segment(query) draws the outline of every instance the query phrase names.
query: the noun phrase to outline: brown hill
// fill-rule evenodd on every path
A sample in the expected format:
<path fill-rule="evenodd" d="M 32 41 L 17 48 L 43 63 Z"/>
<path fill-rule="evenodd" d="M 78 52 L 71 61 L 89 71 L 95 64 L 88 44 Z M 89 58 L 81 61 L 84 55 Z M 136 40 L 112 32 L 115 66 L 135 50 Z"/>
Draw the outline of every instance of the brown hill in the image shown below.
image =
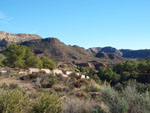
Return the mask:
<path fill-rule="evenodd" d="M 15 34 L 3 32 L 1 30 L 0 35 L 0 50 L 5 50 L 3 49 L 7 48 L 10 43 L 15 43 L 28 46 L 36 55 L 41 56 L 46 56 L 52 59 L 57 62 L 59 62 L 75 64 L 92 63 L 90 64 L 96 65 L 101 63 L 106 64 L 112 64 L 123 61 L 125 60 L 120 58 L 118 60 L 117 57 L 113 58 L 110 58 L 114 56 L 108 56 L 108 58 L 103 57 L 99 58 L 95 57 L 95 54 L 93 54 L 89 52 L 85 49 L 76 45 L 72 46 L 65 45 L 65 44 L 56 38 L 49 37 L 49 38 L 42 39 L 39 35 L 31 34 Z"/>
<path fill-rule="evenodd" d="M 75 46 L 70 46 L 66 45 L 62 42 L 56 38 L 45 38 L 47 39 L 42 39 L 27 41 L 20 44 L 28 46 L 35 54 L 36 54 L 40 56 L 44 55 L 56 61 L 57 62 L 59 62 L 72 63 L 72 62 L 76 64 L 77 63 L 83 63 L 88 62 L 93 63 L 94 61 L 94 64 L 101 63 L 111 64 L 117 62 L 124 61 L 124 59 L 117 59 L 117 57 L 114 59 L 113 59 L 109 57 L 107 59 L 105 58 L 96 58 L 95 55 L 92 54 L 85 49 L 81 47 L 74 45 Z"/>
<path fill-rule="evenodd" d="M 81 61 L 87 61 L 95 57 L 93 56 L 95 55 L 93 55 L 85 50 L 85 49 L 78 46 L 68 46 L 64 44 L 65 43 L 59 41 L 58 39 L 54 38 L 48 38 L 44 39 L 40 39 L 38 40 L 27 41 L 20 44 L 25 45 L 29 47 L 35 54 L 40 55 L 44 55 L 49 57 L 54 60 L 58 62 L 64 62 Z"/>

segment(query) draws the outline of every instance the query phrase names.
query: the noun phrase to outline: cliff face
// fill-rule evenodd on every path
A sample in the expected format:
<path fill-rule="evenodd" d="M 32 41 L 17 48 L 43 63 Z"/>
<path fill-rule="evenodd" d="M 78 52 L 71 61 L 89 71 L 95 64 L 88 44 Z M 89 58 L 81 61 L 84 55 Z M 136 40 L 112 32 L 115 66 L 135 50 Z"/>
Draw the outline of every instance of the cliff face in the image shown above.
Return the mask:
<path fill-rule="evenodd" d="M 95 54 L 103 52 L 106 53 L 110 53 L 115 54 L 119 56 L 122 56 L 124 54 L 117 49 L 112 47 L 107 47 L 99 48 L 101 47 L 96 47 L 94 48 L 90 48 L 86 51 L 90 51 L 88 52 Z"/>
<path fill-rule="evenodd" d="M 0 41 L 4 40 L 10 43 L 21 43 L 25 41 L 35 40 L 37 39 L 41 39 L 43 38 L 38 35 L 34 34 L 14 34 L 1 31 L 0 32 Z"/>

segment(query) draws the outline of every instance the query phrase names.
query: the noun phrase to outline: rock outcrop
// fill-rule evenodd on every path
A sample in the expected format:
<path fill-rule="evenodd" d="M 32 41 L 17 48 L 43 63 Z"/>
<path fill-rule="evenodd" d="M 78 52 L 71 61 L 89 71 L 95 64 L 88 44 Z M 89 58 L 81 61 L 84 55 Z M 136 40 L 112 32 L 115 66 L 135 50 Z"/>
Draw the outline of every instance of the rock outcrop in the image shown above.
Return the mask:
<path fill-rule="evenodd" d="M 21 43 L 25 41 L 35 40 L 37 39 L 41 39 L 43 38 L 38 35 L 34 34 L 14 34 L 1 31 L 0 32 L 0 41 L 4 40 L 10 43 Z"/>
<path fill-rule="evenodd" d="M 90 51 L 88 52 L 93 53 L 95 54 L 103 52 L 106 53 L 110 53 L 115 54 L 119 56 L 122 56 L 124 54 L 122 52 L 115 48 L 111 47 L 105 47 L 103 48 L 97 47 L 93 48 L 90 48 L 86 51 Z"/>

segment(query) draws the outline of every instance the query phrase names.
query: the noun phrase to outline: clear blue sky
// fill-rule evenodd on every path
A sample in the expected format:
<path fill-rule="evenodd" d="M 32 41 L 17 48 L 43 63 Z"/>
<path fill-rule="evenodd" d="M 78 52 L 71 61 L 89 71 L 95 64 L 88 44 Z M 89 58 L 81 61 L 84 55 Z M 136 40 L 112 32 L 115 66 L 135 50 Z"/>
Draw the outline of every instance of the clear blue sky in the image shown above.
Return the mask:
<path fill-rule="evenodd" d="M 56 37 L 65 43 L 73 45 L 75 44 L 86 48 L 93 47 L 97 47 L 112 46 L 120 49 L 121 48 L 140 49 L 150 48 L 150 0 L 1 0 L 0 5 L 0 30 L 13 33 L 33 33 L 38 34 L 45 38 L 46 37 Z"/>

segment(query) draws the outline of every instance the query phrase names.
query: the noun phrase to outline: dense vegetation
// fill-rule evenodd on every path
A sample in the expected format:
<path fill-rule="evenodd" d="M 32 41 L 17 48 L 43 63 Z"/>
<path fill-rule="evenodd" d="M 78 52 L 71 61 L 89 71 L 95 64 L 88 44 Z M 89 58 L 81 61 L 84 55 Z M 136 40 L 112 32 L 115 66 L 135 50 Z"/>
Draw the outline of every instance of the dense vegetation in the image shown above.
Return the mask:
<path fill-rule="evenodd" d="M 29 48 L 25 46 L 21 45 L 11 44 L 3 53 L 3 55 L 0 56 L 1 60 L 0 61 L 0 65 L 3 65 L 11 67 L 27 68 L 29 67 L 44 68 L 48 68 L 52 69 L 56 68 L 56 63 L 48 58 L 44 56 L 43 57 L 39 57 L 35 56 Z M 4 58 L 3 56 L 4 55 Z"/>
<path fill-rule="evenodd" d="M 106 68 L 101 67 L 97 71 L 91 68 L 81 67 L 76 67 L 79 71 L 93 79 L 83 79 L 74 73 L 65 78 L 60 75 L 55 76 L 51 74 L 36 73 L 27 75 L 15 75 L 7 72 L 7 76 L 8 80 L 9 78 L 23 81 L 26 83 L 30 84 L 29 89 L 22 88 L 17 84 L 12 83 L 8 84 L 9 83 L 0 84 L 0 113 L 63 113 L 150 113 L 150 60 L 146 60 L 134 61 L 131 60 L 111 66 L 105 67 Z M 33 54 L 30 49 L 25 46 L 20 45 L 12 44 L 0 55 L 0 66 L 4 66 L 24 68 L 32 67 L 43 68 L 48 68 L 52 69 L 56 68 L 56 64 L 50 59 L 46 57 L 38 57 Z M 2 74 L 0 74 L 1 79 L 7 77 Z"/>
<path fill-rule="evenodd" d="M 106 68 L 100 67 L 97 73 L 94 69 L 91 69 L 83 67 L 78 67 L 78 69 L 82 72 L 83 72 L 88 76 L 89 76 L 97 82 L 99 82 L 101 80 L 102 82 L 106 82 L 111 84 L 111 86 L 113 86 L 118 89 L 121 89 L 127 85 L 127 82 L 133 79 L 137 81 L 137 83 L 136 85 L 139 90 L 139 91 L 143 91 L 150 90 L 150 60 L 145 60 L 135 61 L 129 60 L 131 61 L 128 61 L 111 66 L 109 66 Z"/>

